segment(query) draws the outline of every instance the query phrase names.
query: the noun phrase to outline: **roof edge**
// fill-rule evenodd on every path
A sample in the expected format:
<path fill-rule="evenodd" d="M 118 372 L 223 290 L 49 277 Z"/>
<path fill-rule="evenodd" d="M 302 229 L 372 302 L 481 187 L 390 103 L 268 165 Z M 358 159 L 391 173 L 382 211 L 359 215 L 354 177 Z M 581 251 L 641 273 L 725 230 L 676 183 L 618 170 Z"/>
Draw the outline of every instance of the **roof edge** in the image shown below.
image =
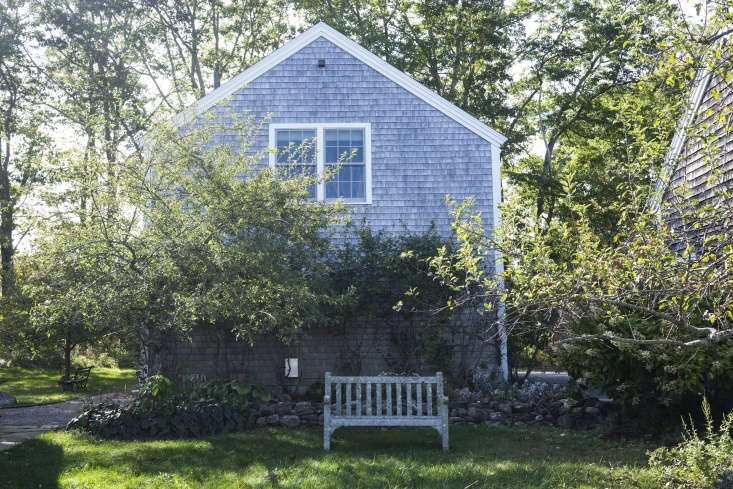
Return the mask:
<path fill-rule="evenodd" d="M 506 142 L 507 138 L 503 135 L 399 70 L 357 43 L 323 22 L 319 22 L 308 30 L 291 40 L 272 53 L 226 82 L 177 115 L 175 119 L 176 125 L 182 125 L 187 123 L 260 76 L 314 41 L 322 37 L 331 42 L 394 82 L 476 134 L 491 143 L 500 147 Z"/>

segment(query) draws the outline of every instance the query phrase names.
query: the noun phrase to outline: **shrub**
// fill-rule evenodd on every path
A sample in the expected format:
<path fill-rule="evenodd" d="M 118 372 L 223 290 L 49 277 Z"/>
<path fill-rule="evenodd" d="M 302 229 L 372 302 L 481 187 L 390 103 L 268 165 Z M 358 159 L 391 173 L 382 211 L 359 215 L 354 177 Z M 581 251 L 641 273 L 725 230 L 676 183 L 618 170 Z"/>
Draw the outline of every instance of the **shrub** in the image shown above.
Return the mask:
<path fill-rule="evenodd" d="M 205 382 L 186 392 L 176 389 L 169 379 L 160 374 L 147 378 L 137 399 L 128 406 L 112 404 L 98 404 L 69 422 L 66 429 L 81 429 L 102 438 L 115 439 L 142 439 L 194 437 L 243 430 L 248 424 L 248 409 L 253 402 L 269 402 L 273 396 L 256 384 L 239 383 L 234 381 L 213 381 Z"/>
<path fill-rule="evenodd" d="M 650 454 L 650 465 L 657 473 L 661 487 L 673 489 L 733 489 L 733 439 L 730 432 L 733 427 L 733 412 L 729 412 L 715 431 L 708 401 L 704 399 L 702 409 L 706 423 L 703 436 L 699 435 L 692 422 L 684 423 L 683 441 L 673 448 L 660 448 Z"/>
<path fill-rule="evenodd" d="M 643 430 L 675 428 L 680 417 L 696 412 L 704 394 L 712 405 L 714 413 L 730 410 L 733 397 L 733 350 L 725 345 L 713 345 L 690 349 L 683 349 L 672 346 L 634 346 L 598 341 L 566 345 L 557 354 L 561 363 L 574 379 L 580 379 L 606 393 L 620 405 L 624 421 L 631 422 Z M 629 317 L 628 321 L 635 321 L 635 329 L 643 330 L 656 328 L 653 324 L 644 325 L 642 320 Z M 578 324 L 579 333 L 591 330 L 597 326 Z"/>
<path fill-rule="evenodd" d="M 188 399 L 179 399 L 174 402 L 167 402 L 150 409 L 137 402 L 128 407 L 110 404 L 100 404 L 91 408 L 69 422 L 66 429 L 81 429 L 102 438 L 113 439 L 187 438 L 243 430 L 246 425 L 246 417 L 244 412 L 230 403 L 203 399 L 196 401 Z"/>

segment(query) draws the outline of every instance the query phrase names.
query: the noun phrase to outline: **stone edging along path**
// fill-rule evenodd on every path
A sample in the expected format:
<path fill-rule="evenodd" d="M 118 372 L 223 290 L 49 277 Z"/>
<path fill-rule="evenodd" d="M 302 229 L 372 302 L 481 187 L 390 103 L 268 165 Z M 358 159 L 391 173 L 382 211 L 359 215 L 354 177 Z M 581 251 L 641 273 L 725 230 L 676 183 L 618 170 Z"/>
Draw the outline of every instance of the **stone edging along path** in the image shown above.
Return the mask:
<path fill-rule="evenodd" d="M 121 399 L 119 393 L 110 393 L 59 402 L 27 406 L 17 406 L 0 409 L 0 451 L 6 450 L 22 442 L 46 431 L 62 428 L 88 404 Z"/>

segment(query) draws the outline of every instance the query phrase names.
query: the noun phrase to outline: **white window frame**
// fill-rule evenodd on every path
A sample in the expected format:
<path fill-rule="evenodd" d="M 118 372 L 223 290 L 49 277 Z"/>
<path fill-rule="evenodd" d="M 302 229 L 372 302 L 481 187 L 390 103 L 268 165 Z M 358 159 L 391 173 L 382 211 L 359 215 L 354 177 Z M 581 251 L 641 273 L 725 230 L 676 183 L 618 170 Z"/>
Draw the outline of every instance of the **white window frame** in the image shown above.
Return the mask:
<path fill-rule="evenodd" d="M 372 181 L 371 148 L 371 123 L 350 122 L 336 123 L 269 123 L 269 148 L 276 150 L 269 153 L 269 165 L 274 168 L 276 164 L 276 152 L 277 146 L 276 131 L 286 129 L 314 129 L 316 133 L 316 170 L 318 175 L 322 175 L 325 167 L 325 129 L 363 129 L 364 133 L 365 196 L 364 201 L 344 199 L 345 203 L 353 205 L 367 205 L 372 203 Z M 325 201 L 325 182 L 318 182 L 316 190 L 316 201 Z"/>

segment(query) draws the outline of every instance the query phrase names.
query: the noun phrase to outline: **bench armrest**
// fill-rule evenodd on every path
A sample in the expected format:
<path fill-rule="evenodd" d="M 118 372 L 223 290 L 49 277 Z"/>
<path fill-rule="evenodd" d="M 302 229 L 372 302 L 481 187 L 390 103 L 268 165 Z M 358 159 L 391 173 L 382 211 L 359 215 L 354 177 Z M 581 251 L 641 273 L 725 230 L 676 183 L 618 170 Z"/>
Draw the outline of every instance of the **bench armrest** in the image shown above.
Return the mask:
<path fill-rule="evenodd" d="M 324 401 L 323 399 L 324 404 L 329 404 L 330 402 L 330 396 L 328 395 L 324 395 Z"/>

